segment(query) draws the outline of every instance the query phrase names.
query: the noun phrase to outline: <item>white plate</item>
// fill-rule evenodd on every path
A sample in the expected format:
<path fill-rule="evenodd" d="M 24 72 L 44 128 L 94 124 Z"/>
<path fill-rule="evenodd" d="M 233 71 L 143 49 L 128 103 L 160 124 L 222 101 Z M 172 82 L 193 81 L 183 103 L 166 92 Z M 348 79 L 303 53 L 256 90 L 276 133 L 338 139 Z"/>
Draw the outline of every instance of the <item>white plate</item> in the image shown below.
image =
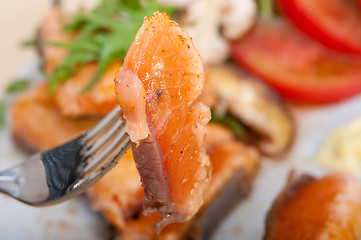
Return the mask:
<path fill-rule="evenodd" d="M 213 239 L 231 240 L 232 239 L 247 240 L 262 239 L 264 232 L 264 228 L 265 216 L 273 201 L 285 184 L 288 175 L 291 169 L 301 172 L 306 172 L 317 176 L 321 176 L 331 171 L 317 164 L 314 158 L 320 147 L 328 136 L 336 128 L 343 126 L 361 115 L 361 95 L 349 100 L 334 104 L 304 108 L 291 107 L 295 119 L 296 127 L 296 135 L 294 144 L 288 154 L 282 159 L 278 161 L 267 159 L 263 159 L 253 190 L 250 197 L 239 205 L 219 229 Z"/>
<path fill-rule="evenodd" d="M 221 240 L 238 239 L 245 240 L 262 239 L 264 228 L 264 217 L 271 203 L 286 181 L 287 176 L 291 168 L 320 175 L 328 171 L 318 166 L 313 160 L 314 156 L 322 143 L 334 128 L 341 126 L 361 115 L 361 95 L 350 100 L 337 104 L 319 107 L 312 107 L 300 109 L 292 107 L 297 127 L 297 133 L 293 147 L 284 159 L 277 161 L 264 159 L 251 195 L 247 200 L 239 204 L 224 222 L 214 235 L 215 240 Z M 21 239 L 35 240 L 50 239 L 95 239 L 110 239 L 110 228 L 101 216 L 91 211 L 85 197 L 80 197 L 55 206 L 39 208 L 28 206 L 5 195 L 0 195 L 0 227 L 1 239 L 10 239 L 14 240 Z M 10 138 L 10 131 L 7 127 L 0 130 L 0 170 L 13 165 L 24 157 L 20 150 L 15 147 Z M 40 79 L 36 71 L 38 62 L 34 61 L 20 72 L 20 76 L 31 76 L 35 79 Z"/>

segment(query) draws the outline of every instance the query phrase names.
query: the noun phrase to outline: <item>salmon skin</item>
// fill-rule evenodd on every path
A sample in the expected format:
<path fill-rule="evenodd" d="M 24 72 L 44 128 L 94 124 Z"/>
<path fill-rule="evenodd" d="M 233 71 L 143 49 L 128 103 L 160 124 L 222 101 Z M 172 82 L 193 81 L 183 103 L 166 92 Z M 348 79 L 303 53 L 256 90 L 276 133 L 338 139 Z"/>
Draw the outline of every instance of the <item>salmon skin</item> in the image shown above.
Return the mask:
<path fill-rule="evenodd" d="M 209 183 L 211 167 L 209 159 L 203 147 L 205 135 L 204 127 L 210 120 L 210 109 L 202 103 L 194 102 L 201 93 L 204 83 L 204 70 L 202 61 L 189 36 L 165 13 L 155 12 L 151 18 L 146 17 L 131 46 L 115 79 L 115 90 L 122 112 L 122 116 L 126 121 L 126 130 L 133 143 L 133 153 L 137 168 L 140 174 L 145 193 L 144 210 L 145 215 L 157 212 L 162 213 L 162 218 L 155 226 L 158 233 L 167 225 L 174 222 L 185 222 L 195 215 L 203 203 L 203 195 Z"/>

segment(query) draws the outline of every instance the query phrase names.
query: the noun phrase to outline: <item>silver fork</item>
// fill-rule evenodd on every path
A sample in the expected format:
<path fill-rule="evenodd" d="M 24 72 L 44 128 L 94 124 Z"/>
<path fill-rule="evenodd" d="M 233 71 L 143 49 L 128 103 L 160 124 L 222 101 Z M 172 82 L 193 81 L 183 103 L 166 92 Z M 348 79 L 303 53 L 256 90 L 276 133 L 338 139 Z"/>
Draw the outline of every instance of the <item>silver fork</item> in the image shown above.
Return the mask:
<path fill-rule="evenodd" d="M 117 107 L 96 125 L 80 136 L 69 142 L 63 145 L 42 153 L 35 154 L 26 159 L 18 165 L 6 171 L 0 171 L 0 191 L 5 193 L 25 203 L 38 206 L 54 204 L 63 201 L 83 192 L 97 181 L 107 172 L 116 165 L 119 160 L 128 150 L 131 145 L 128 135 L 125 132 L 125 122 L 121 121 L 117 115 L 117 113 L 121 108 Z"/>

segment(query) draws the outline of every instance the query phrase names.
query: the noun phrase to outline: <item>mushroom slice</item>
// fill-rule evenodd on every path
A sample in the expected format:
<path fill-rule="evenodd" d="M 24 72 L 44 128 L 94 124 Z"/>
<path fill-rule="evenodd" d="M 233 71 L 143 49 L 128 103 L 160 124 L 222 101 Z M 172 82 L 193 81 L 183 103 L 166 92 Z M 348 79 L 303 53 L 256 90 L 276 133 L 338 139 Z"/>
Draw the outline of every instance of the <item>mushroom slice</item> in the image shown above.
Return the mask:
<path fill-rule="evenodd" d="M 208 83 L 208 92 L 205 92 L 201 98 L 205 100 L 215 111 L 219 115 L 230 114 L 253 131 L 260 137 L 256 143 L 261 151 L 266 155 L 272 156 L 282 154 L 290 144 L 293 136 L 294 130 L 293 122 L 289 113 L 284 105 L 273 91 L 264 84 L 251 78 L 241 74 L 235 69 L 229 66 L 210 66 L 206 71 L 206 86 Z M 216 101 L 213 99 L 211 95 L 215 95 Z"/>

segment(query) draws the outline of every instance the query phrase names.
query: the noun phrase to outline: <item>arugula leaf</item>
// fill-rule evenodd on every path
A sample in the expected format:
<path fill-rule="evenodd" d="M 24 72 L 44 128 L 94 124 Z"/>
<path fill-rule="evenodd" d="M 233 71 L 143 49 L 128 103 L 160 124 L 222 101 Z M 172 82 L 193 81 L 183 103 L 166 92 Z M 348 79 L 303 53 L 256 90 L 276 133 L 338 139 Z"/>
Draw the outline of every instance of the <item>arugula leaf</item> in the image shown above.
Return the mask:
<path fill-rule="evenodd" d="M 8 85 L 5 91 L 5 93 L 11 94 L 12 93 L 16 93 L 20 92 L 28 88 L 29 82 L 27 80 L 23 79 L 17 79 Z"/>
<path fill-rule="evenodd" d="M 169 15 L 173 13 L 173 8 L 166 8 L 159 4 L 157 0 L 150 0 L 146 1 L 140 0 L 103 0 L 92 12 L 87 14 L 83 13 L 78 14 L 69 25 L 66 26 L 64 30 L 70 33 L 77 33 L 76 39 L 70 43 L 48 43 L 54 46 L 67 48 L 69 53 L 55 69 L 55 70 L 49 77 L 51 91 L 54 91 L 58 83 L 66 81 L 69 77 L 73 75 L 77 66 L 94 61 L 98 61 L 98 68 L 97 72 L 88 85 L 83 88 L 81 92 L 83 93 L 89 90 L 106 70 L 109 64 L 116 59 L 121 60 L 125 57 L 126 53 L 143 21 L 145 16 L 149 16 L 156 10 L 160 11 L 167 10 Z"/>
<path fill-rule="evenodd" d="M 38 65 L 37 69 L 40 74 L 45 75 L 45 71 L 44 66 L 40 65 Z"/>
<path fill-rule="evenodd" d="M 220 115 L 216 114 L 216 111 L 212 110 L 211 111 L 211 117 L 212 115 L 211 122 L 213 122 L 218 123 L 225 126 L 229 128 L 233 131 L 237 138 L 247 143 L 250 141 L 247 131 L 247 128 L 238 120 L 234 117 L 228 113 L 227 113 L 224 115 Z"/>
<path fill-rule="evenodd" d="M 266 17 L 266 18 L 274 16 L 274 11 L 273 0 L 258 0 L 258 7 L 259 13 L 262 17 Z"/>
<path fill-rule="evenodd" d="M 36 43 L 36 41 L 34 40 L 27 40 L 23 42 L 22 41 L 22 46 L 25 47 L 31 47 L 35 45 Z"/>
<path fill-rule="evenodd" d="M 11 94 L 18 93 L 28 88 L 29 83 L 30 82 L 24 79 L 16 79 L 16 80 L 12 82 L 6 87 L 5 91 L 5 95 L 3 99 L 0 99 L 0 127 L 3 127 L 5 123 L 6 104 L 6 100 L 10 93 Z"/>

